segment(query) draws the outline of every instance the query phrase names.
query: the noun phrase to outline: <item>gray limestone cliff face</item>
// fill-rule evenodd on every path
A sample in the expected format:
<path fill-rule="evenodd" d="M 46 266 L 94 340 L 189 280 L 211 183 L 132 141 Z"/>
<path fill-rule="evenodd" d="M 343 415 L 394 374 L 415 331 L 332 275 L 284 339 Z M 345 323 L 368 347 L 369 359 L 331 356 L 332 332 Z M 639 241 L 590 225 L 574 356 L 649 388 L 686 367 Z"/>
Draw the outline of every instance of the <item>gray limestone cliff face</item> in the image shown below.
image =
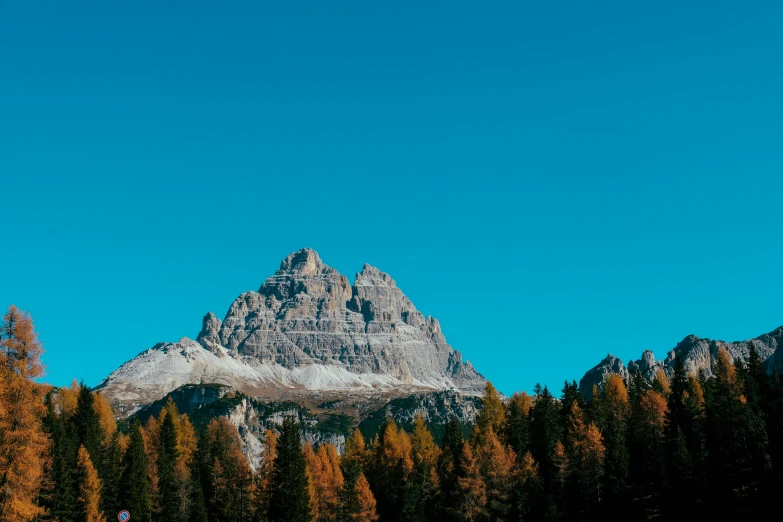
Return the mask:
<path fill-rule="evenodd" d="M 593 385 L 600 385 L 609 374 L 614 373 L 621 375 L 626 381 L 629 375 L 627 369 L 624 365 L 621 360 L 610 354 L 608 354 L 601 362 L 592 369 L 588 370 L 579 383 L 579 388 L 582 394 L 588 398 L 593 396 Z"/>
<path fill-rule="evenodd" d="M 222 322 L 211 312 L 204 317 L 202 330 L 197 339 L 203 347 L 218 354 L 220 345 L 247 362 L 261 364 L 276 363 L 288 369 L 314 364 L 336 365 L 354 373 L 372 373 L 389 375 L 406 383 L 444 386 L 444 376 L 463 390 L 479 392 L 487 381 L 468 363 L 463 363 L 461 355 L 447 344 L 436 319 L 424 316 L 402 292 L 389 275 L 370 265 L 365 265 L 352 286 L 346 277 L 324 263 L 313 249 L 303 249 L 286 257 L 277 272 L 263 283 L 257 292 L 247 292 L 237 297 Z"/>
<path fill-rule="evenodd" d="M 651 350 L 645 350 L 639 360 L 629 362 L 626 369 L 620 360 L 610 355 L 595 367 L 587 372 L 580 382 L 580 389 L 585 396 L 590 396 L 593 385 L 599 385 L 608 373 L 618 373 L 626 379 L 638 370 L 648 381 L 652 381 L 658 369 L 662 369 L 667 376 L 672 376 L 678 358 L 682 360 L 685 370 L 690 374 L 697 375 L 703 372 L 706 377 L 711 378 L 719 349 L 725 348 L 733 361 L 747 361 L 751 343 L 761 358 L 767 371 L 771 374 L 773 366 L 780 371 L 783 364 L 783 326 L 751 340 L 730 342 L 700 338 L 694 335 L 687 336 L 672 349 L 663 360 L 656 360 Z"/>

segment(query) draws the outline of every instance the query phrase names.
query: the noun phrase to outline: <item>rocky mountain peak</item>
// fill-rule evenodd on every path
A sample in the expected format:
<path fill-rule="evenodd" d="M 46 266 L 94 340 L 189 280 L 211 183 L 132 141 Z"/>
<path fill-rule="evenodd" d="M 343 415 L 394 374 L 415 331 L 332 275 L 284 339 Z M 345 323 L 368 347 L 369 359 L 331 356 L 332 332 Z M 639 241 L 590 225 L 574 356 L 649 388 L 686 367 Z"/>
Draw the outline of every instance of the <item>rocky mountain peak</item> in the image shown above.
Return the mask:
<path fill-rule="evenodd" d="M 365 264 L 361 272 L 357 273 L 354 286 L 386 286 L 396 288 L 396 282 L 392 279 L 390 275 L 369 264 Z"/>
<path fill-rule="evenodd" d="M 316 251 L 310 248 L 303 248 L 298 251 L 290 254 L 281 262 L 280 268 L 277 273 L 283 272 L 290 273 L 295 273 L 301 275 L 313 276 L 320 273 L 326 269 L 332 270 L 323 263 L 320 257 Z"/>
<path fill-rule="evenodd" d="M 257 291 L 244 292 L 233 302 L 222 321 L 211 312 L 203 317 L 201 330 L 195 342 L 187 340 L 128 362 L 107 378 L 101 386 L 105 393 L 130 400 L 137 396 L 150 397 L 163 390 L 158 383 L 165 383 L 166 391 L 180 385 L 213 382 L 231 385 L 253 396 L 261 396 L 271 390 L 276 394 L 283 390 L 388 390 L 439 390 L 455 388 L 468 393 L 480 393 L 487 381 L 460 354 L 448 345 L 437 320 L 420 313 L 390 276 L 366 263 L 352 286 L 346 277 L 324 263 L 313 249 L 302 249 L 288 255 L 274 274 L 266 279 Z M 144 381 L 138 376 L 150 374 L 148 365 L 155 365 L 155 390 L 149 393 L 137 391 Z"/>

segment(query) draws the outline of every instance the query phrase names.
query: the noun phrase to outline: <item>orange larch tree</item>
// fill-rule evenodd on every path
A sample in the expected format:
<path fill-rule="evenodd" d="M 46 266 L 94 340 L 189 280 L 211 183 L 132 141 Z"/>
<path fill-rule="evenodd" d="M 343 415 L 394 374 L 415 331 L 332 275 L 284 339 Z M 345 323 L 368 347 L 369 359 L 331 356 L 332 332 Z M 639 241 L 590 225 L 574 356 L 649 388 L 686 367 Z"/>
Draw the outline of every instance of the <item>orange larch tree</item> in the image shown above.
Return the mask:
<path fill-rule="evenodd" d="M 101 483 L 96 470 L 85 447 L 81 445 L 78 452 L 77 473 L 79 482 L 78 487 L 78 503 L 80 514 L 80 520 L 87 522 L 104 522 L 105 518 L 100 508 L 101 496 Z"/>
<path fill-rule="evenodd" d="M 27 522 L 43 514 L 43 509 L 35 503 L 40 490 L 49 455 L 50 441 L 43 429 L 42 421 L 46 413 L 46 407 L 43 399 L 47 388 L 33 381 L 44 373 L 40 359 L 43 349 L 37 337 L 31 317 L 12 305 L 4 316 L 0 341 L 0 520 L 7 522 Z"/>

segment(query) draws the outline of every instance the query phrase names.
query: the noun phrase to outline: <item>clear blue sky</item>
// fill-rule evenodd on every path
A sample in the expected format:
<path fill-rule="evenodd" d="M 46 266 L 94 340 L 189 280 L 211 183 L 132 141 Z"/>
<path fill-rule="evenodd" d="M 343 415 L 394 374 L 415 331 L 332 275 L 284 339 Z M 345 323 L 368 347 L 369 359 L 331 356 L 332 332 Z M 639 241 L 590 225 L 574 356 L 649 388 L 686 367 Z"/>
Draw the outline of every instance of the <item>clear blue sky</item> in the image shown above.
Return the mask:
<path fill-rule="evenodd" d="M 49 381 L 60 386 L 75 377 L 94 385 L 124 361 L 157 342 L 197 335 L 205 311 L 223 315 L 238 293 L 259 287 L 287 253 L 307 245 L 351 279 L 366 261 L 390 273 L 422 312 L 439 318 L 448 341 L 507 394 L 543 382 L 559 390 L 564 379 L 576 378 L 610 352 L 627 361 L 648 347 L 661 357 L 687 334 L 730 340 L 750 338 L 783 324 L 783 211 L 783 43 L 781 2 L 512 2 L 490 5 L 468 2 L 240 2 L 0 2 L 0 307 L 13 303 L 32 312 L 45 347 Z"/>

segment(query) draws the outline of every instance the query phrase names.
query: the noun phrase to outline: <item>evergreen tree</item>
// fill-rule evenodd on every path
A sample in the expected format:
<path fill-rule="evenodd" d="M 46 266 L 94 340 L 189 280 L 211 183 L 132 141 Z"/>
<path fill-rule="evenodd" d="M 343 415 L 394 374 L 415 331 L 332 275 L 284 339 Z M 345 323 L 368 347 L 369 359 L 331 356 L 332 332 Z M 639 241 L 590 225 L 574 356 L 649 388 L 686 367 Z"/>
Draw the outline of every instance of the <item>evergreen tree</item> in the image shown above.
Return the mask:
<path fill-rule="evenodd" d="M 75 425 L 79 444 L 84 446 L 91 457 L 92 462 L 98 471 L 100 477 L 103 478 L 103 458 L 105 437 L 99 414 L 96 409 L 94 396 L 92 391 L 82 383 L 80 383 L 77 399 L 77 403 L 73 421 Z"/>
<path fill-rule="evenodd" d="M 280 436 L 277 446 L 277 455 L 274 462 L 274 469 L 271 484 L 268 517 L 270 522 L 310 522 L 311 518 L 310 502 L 306 472 L 306 464 L 300 441 L 300 434 L 298 422 L 291 417 L 286 417 L 282 425 Z"/>
<path fill-rule="evenodd" d="M 71 522 L 78 517 L 76 501 L 78 495 L 76 477 L 73 471 L 77 468 L 78 440 L 72 418 L 72 414 L 62 408 L 59 395 L 63 390 L 48 393 L 46 402 L 47 414 L 44 420 L 45 429 L 51 440 L 51 452 L 52 462 L 50 470 L 49 490 L 44 506 L 48 509 L 50 519 L 62 522 Z M 59 402 L 61 412 L 58 414 L 55 409 Z"/>
<path fill-rule="evenodd" d="M 706 404 L 709 477 L 711 481 L 710 490 L 714 496 L 713 502 L 723 502 L 736 510 L 740 504 L 749 484 L 753 484 L 767 473 L 769 462 L 766 430 L 763 422 L 752 408 L 748 406 L 735 368 L 727 351 L 721 347 L 715 366 L 715 378 L 712 380 Z"/>
<path fill-rule="evenodd" d="M 443 506 L 442 515 L 444 521 L 449 522 L 455 521 L 457 516 L 456 509 L 458 502 L 458 477 L 463 475 L 460 464 L 462 457 L 464 441 L 460 425 L 456 417 L 452 415 L 446 425 L 443 438 L 441 442 L 442 450 L 437 462 L 439 485 L 439 504 Z"/>
<path fill-rule="evenodd" d="M 523 456 L 528 451 L 531 436 L 530 431 L 530 412 L 532 405 L 531 398 L 524 392 L 514 394 L 509 402 L 506 416 L 505 439 L 518 456 Z"/>
<path fill-rule="evenodd" d="M 124 467 L 121 499 L 123 508 L 131 512 L 134 521 L 151 522 L 151 511 L 150 486 L 148 476 L 148 468 L 147 456 L 144 445 L 144 440 L 141 424 L 137 420 L 132 424 L 128 446 L 123 461 Z"/>
<path fill-rule="evenodd" d="M 165 520 L 175 521 L 180 517 L 180 500 L 179 496 L 180 488 L 175 470 L 177 460 L 180 454 L 177 443 L 178 436 L 174 420 L 175 413 L 171 411 L 164 411 L 160 431 L 160 444 L 157 463 L 159 491 L 161 502 L 161 517 Z"/>
<path fill-rule="evenodd" d="M 203 446 L 205 439 L 201 438 L 198 450 L 190 462 L 189 482 L 186 518 L 187 522 L 208 522 L 207 510 L 203 490 L 202 462 L 205 450 Z"/>
<path fill-rule="evenodd" d="M 534 459 L 539 465 L 542 478 L 547 486 L 551 484 L 553 476 L 553 467 L 550 459 L 557 441 L 562 439 L 559 409 L 557 402 L 548 390 L 546 386 L 542 388 L 538 383 L 535 389 L 536 399 L 531 412 L 531 452 Z"/>
<path fill-rule="evenodd" d="M 123 486 L 121 482 L 122 470 L 122 450 L 120 446 L 120 434 L 115 430 L 110 439 L 104 455 L 104 473 L 105 479 L 102 479 L 102 508 L 103 512 L 108 514 L 117 513 L 122 509 L 120 502 L 120 491 Z"/>

